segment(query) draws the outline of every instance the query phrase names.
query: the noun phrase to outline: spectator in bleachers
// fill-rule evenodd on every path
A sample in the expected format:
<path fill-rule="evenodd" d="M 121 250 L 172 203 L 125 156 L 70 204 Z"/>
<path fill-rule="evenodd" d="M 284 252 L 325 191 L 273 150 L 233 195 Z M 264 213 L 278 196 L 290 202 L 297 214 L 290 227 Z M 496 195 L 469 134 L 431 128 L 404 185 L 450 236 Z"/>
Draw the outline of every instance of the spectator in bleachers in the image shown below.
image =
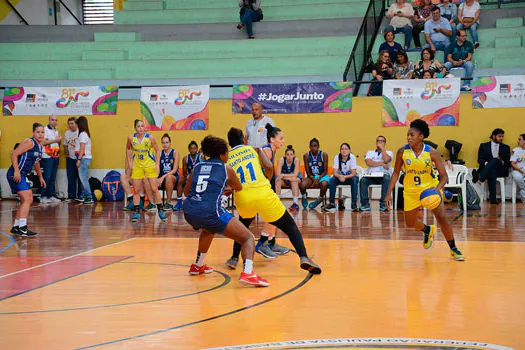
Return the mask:
<path fill-rule="evenodd" d="M 436 6 L 432 5 L 430 0 L 423 0 L 420 5 L 415 11 L 414 18 L 414 23 L 413 32 L 412 32 L 415 45 L 417 49 L 421 49 L 420 33 L 425 30 L 425 23 L 432 18 L 432 11 Z"/>
<path fill-rule="evenodd" d="M 510 159 L 512 168 L 512 175 L 520 190 L 520 195 L 522 203 L 525 203 L 525 133 L 519 136 L 518 141 L 518 147 L 513 149 L 513 153 Z"/>
<path fill-rule="evenodd" d="M 394 155 L 392 151 L 386 149 L 386 139 L 383 135 L 376 138 L 376 149 L 367 152 L 365 158 L 365 162 L 368 167 L 367 172 L 367 176 L 363 176 L 360 181 L 360 198 L 361 204 L 360 211 L 370 211 L 368 191 L 369 186 L 373 184 L 382 184 L 379 211 L 387 211 L 388 209 L 384 203 L 384 199 L 386 195 L 390 181 L 390 177 L 391 163 L 394 158 Z"/>
<path fill-rule="evenodd" d="M 77 147 L 78 137 L 78 128 L 75 117 L 70 117 L 68 120 L 68 127 L 69 129 L 65 132 L 63 144 L 66 157 L 66 168 L 68 183 L 68 200 L 74 200 L 80 197 L 81 191 L 82 189 L 78 173 L 78 169 L 76 166 L 77 155 L 76 155 L 75 151 Z"/>
<path fill-rule="evenodd" d="M 473 44 L 469 41 L 467 39 L 466 31 L 463 29 L 459 29 L 456 34 L 456 41 L 452 42 L 445 52 L 447 61 L 444 65 L 449 72 L 453 68 L 460 68 L 460 67 L 465 69 L 465 76 L 468 78 L 472 78 L 474 66 L 472 60 L 474 49 Z M 470 90 L 470 85 L 469 81 L 465 81 L 464 86 L 467 91 Z"/>
<path fill-rule="evenodd" d="M 385 50 L 389 52 L 390 57 L 390 61 L 393 62 L 397 59 L 396 58 L 398 52 L 403 50 L 403 47 L 398 43 L 394 41 L 395 35 L 393 30 L 387 30 L 389 31 L 385 31 L 384 36 L 385 42 L 380 45 L 378 52 L 384 51 Z"/>
<path fill-rule="evenodd" d="M 58 123 L 58 117 L 53 115 L 49 116 L 49 123 L 45 129 L 45 137 L 42 143 L 44 150 L 41 162 L 43 172 L 43 176 L 47 186 L 41 189 L 41 203 L 45 204 L 54 203 L 58 203 L 61 201 L 55 197 L 55 183 L 59 162 L 60 146 L 62 138 L 56 127 Z"/>
<path fill-rule="evenodd" d="M 412 79 L 414 74 L 414 63 L 408 59 L 408 57 L 405 51 L 399 51 L 397 54 L 396 60 L 394 64 L 394 79 Z"/>
<path fill-rule="evenodd" d="M 385 29 L 385 33 L 392 30 L 395 34 L 403 32 L 405 36 L 404 41 L 404 49 L 407 50 L 410 46 L 412 38 L 412 23 L 411 21 L 414 16 L 414 11 L 411 5 L 407 4 L 405 0 L 396 0 L 389 8 L 386 14 L 386 18 L 391 20 L 389 25 Z"/>
<path fill-rule="evenodd" d="M 454 40 L 456 33 L 457 10 L 457 6 L 449 0 L 443 0 L 443 2 L 437 6 L 440 8 L 441 16 L 447 19 L 448 20 L 451 27 L 452 31 L 451 39 Z"/>
<path fill-rule="evenodd" d="M 434 59 L 434 53 L 428 48 L 424 48 L 421 53 L 421 60 L 418 60 L 415 66 L 414 73 L 414 79 L 424 79 L 424 73 L 428 71 L 431 77 L 431 78 L 435 78 L 442 77 L 446 74 L 446 69 L 439 61 Z"/>
<path fill-rule="evenodd" d="M 480 6 L 478 2 L 474 0 L 467 0 L 459 6 L 458 13 L 458 22 L 457 29 L 469 29 L 474 43 L 474 48 L 479 48 L 479 41 L 477 31 L 478 25 L 479 27 Z"/>
<path fill-rule="evenodd" d="M 324 209 L 324 211 L 335 212 L 336 208 L 335 203 L 335 197 L 338 185 L 351 185 L 351 196 L 352 200 L 351 205 L 352 211 L 357 211 L 357 201 L 358 185 L 359 179 L 357 173 L 356 157 L 351 153 L 351 149 L 349 143 L 342 143 L 340 147 L 340 153 L 334 157 L 333 168 L 333 175 L 330 180 L 330 189 L 329 204 Z M 344 210 L 344 204 L 340 202 L 339 205 L 339 210 Z"/>
<path fill-rule="evenodd" d="M 423 74 L 422 80 L 423 79 L 432 79 L 433 77 L 431 73 L 429 72 L 431 71 L 425 70 Z"/>
<path fill-rule="evenodd" d="M 374 68 L 372 71 L 373 80 L 380 81 L 392 79 L 393 73 L 393 65 L 390 60 L 390 55 L 388 51 L 384 50 L 379 53 L 378 59 Z M 372 83 L 368 96 L 382 96 L 382 83 Z"/>
<path fill-rule="evenodd" d="M 474 184 L 478 181 L 483 182 L 488 179 L 489 194 L 490 204 L 498 204 L 501 202 L 496 199 L 496 185 L 498 177 L 506 177 L 509 175 L 510 159 L 510 147 L 503 143 L 504 135 L 504 130 L 497 128 L 491 133 L 491 140 L 492 141 L 480 144 L 478 152 L 479 171 L 474 170 L 472 174 Z M 504 198 L 504 194 L 502 194 L 502 198 Z"/>
<path fill-rule="evenodd" d="M 240 14 L 240 22 L 237 26 L 238 30 L 242 30 L 245 26 L 246 28 L 249 40 L 255 38 L 253 31 L 253 22 L 259 22 L 262 18 L 262 10 L 260 6 L 262 0 L 239 0 Z"/>
<path fill-rule="evenodd" d="M 437 6 L 432 11 L 432 19 L 427 21 L 425 24 L 425 38 L 427 43 L 424 47 L 428 47 L 434 52 L 440 50 L 444 51 L 448 47 L 450 43 L 450 38 L 452 31 L 449 21 L 445 18 L 441 17 L 440 10 Z"/>

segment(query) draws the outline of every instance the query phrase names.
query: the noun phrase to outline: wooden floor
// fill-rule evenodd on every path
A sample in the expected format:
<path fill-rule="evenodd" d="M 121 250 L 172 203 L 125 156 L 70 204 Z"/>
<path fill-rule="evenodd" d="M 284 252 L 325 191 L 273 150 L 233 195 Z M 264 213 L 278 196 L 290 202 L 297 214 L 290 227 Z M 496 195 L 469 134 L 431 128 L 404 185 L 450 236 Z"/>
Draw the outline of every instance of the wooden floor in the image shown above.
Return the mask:
<path fill-rule="evenodd" d="M 375 349 L 525 349 L 525 208 L 524 204 L 484 205 L 481 210 L 464 215 L 452 204 L 447 211 L 454 228 L 458 246 L 466 256 L 466 262 L 451 261 L 446 243 L 440 234 L 431 250 L 423 250 L 420 233 L 404 228 L 403 213 L 378 213 L 376 202 L 371 213 L 342 212 L 331 215 L 312 211 L 295 214 L 305 238 L 308 251 L 323 268 L 322 275 L 313 277 L 299 268 L 299 258 L 293 253 L 271 261 L 256 255 L 255 271 L 272 282 L 269 288 L 246 288 L 237 282 L 239 271 L 228 271 L 223 264 L 231 252 L 231 241 L 217 236 L 206 259 L 216 272 L 206 276 L 191 277 L 186 273 L 196 254 L 197 234 L 186 225 L 181 213 L 172 213 L 167 223 L 161 223 L 153 213 L 147 213 L 141 223 L 132 224 L 128 213 L 121 212 L 122 203 L 98 203 L 91 207 L 73 203 L 33 207 L 29 225 L 41 235 L 31 240 L 15 240 L 8 236 L 16 201 L 0 201 L 0 268 L 0 349 L 194 349 L 235 346 L 263 343 L 250 349 L 340 349 L 344 348 Z M 281 233 L 280 244 L 291 246 Z"/>

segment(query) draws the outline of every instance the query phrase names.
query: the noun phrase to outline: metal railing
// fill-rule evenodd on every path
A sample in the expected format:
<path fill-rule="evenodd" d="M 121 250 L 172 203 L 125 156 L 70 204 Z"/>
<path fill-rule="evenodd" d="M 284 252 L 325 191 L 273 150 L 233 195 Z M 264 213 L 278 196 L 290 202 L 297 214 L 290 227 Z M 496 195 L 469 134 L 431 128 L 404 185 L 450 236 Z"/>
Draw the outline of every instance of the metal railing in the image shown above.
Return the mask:
<path fill-rule="evenodd" d="M 370 2 L 364 17 L 350 56 L 347 63 L 343 76 L 343 81 L 351 81 L 355 82 L 354 96 L 356 96 L 359 90 L 360 83 L 364 74 L 366 66 L 371 58 L 371 53 L 375 39 L 379 31 L 385 12 L 386 0 L 370 0 Z"/>

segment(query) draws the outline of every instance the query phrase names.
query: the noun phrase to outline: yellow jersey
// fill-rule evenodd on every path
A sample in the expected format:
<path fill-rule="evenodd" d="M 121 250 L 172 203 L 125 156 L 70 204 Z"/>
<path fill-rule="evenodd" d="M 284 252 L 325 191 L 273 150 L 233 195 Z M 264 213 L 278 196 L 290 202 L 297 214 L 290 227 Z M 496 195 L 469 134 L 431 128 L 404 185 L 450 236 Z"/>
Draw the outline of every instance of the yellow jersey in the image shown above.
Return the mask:
<path fill-rule="evenodd" d="M 404 181 L 403 183 L 405 192 L 410 193 L 415 193 L 420 192 L 428 188 L 436 187 L 439 183 L 434 171 L 430 151 L 431 147 L 429 145 L 425 145 L 420 155 L 416 157 L 413 151 L 407 143 L 404 148 L 403 157 L 403 164 L 405 175 Z"/>
<path fill-rule="evenodd" d="M 150 134 L 146 133 L 141 140 L 139 140 L 136 133 L 134 133 L 131 141 L 133 156 L 133 167 L 147 168 L 155 166 L 156 162 L 155 158 L 154 151 L 150 137 Z"/>
<path fill-rule="evenodd" d="M 272 188 L 268 180 L 265 176 L 262 170 L 258 154 L 251 146 L 243 145 L 238 145 L 229 151 L 228 165 L 230 165 L 236 173 L 243 187 L 243 191 L 246 189 L 264 187 Z"/>

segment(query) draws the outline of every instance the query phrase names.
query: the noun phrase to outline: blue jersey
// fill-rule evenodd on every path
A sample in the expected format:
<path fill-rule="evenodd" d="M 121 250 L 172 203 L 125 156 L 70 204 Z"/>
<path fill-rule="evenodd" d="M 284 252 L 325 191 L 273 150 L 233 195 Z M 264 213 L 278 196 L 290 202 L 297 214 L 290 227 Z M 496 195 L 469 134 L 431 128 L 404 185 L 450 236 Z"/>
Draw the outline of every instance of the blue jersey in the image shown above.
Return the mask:
<path fill-rule="evenodd" d="M 218 159 L 213 159 L 206 161 L 202 161 L 196 165 L 193 170 L 191 189 L 187 199 L 184 203 L 184 213 L 190 212 L 196 214 L 204 218 L 212 216 L 220 216 L 225 212 L 221 205 L 221 198 L 228 178 L 225 163 Z"/>
<path fill-rule="evenodd" d="M 18 157 L 18 165 L 20 172 L 21 176 L 25 176 L 30 173 L 34 166 L 36 162 L 38 162 L 42 157 L 42 146 L 33 138 L 29 139 L 33 142 L 33 147 L 19 156 Z M 9 173 L 14 173 L 14 169 L 12 165 L 7 172 L 11 172 Z"/>
<path fill-rule="evenodd" d="M 174 149 L 170 149 L 169 153 L 167 155 L 164 150 L 161 152 L 160 161 L 160 172 L 159 177 L 167 173 L 171 172 L 174 168 L 175 164 L 174 163 L 175 158 L 174 157 L 175 150 Z M 176 164 L 178 170 L 178 163 L 177 165 Z"/>
<path fill-rule="evenodd" d="M 316 157 L 314 157 L 310 151 L 308 154 L 308 165 L 313 176 L 317 176 L 321 174 L 325 171 L 325 165 L 323 159 L 323 153 L 320 149 Z"/>
<path fill-rule="evenodd" d="M 270 160 L 273 165 L 274 161 L 275 154 L 270 144 L 267 144 L 261 147 L 262 150 L 269 149 L 271 151 L 271 155 Z"/>
<path fill-rule="evenodd" d="M 293 159 L 291 164 L 288 164 L 286 160 L 286 157 L 283 157 L 283 165 L 281 171 L 282 174 L 294 174 L 295 170 L 295 156 Z"/>
<path fill-rule="evenodd" d="M 200 154 L 197 153 L 194 158 L 193 156 L 192 158 L 191 154 L 188 154 L 187 157 L 187 174 L 189 175 L 197 164 L 198 164 L 203 160 Z"/>

